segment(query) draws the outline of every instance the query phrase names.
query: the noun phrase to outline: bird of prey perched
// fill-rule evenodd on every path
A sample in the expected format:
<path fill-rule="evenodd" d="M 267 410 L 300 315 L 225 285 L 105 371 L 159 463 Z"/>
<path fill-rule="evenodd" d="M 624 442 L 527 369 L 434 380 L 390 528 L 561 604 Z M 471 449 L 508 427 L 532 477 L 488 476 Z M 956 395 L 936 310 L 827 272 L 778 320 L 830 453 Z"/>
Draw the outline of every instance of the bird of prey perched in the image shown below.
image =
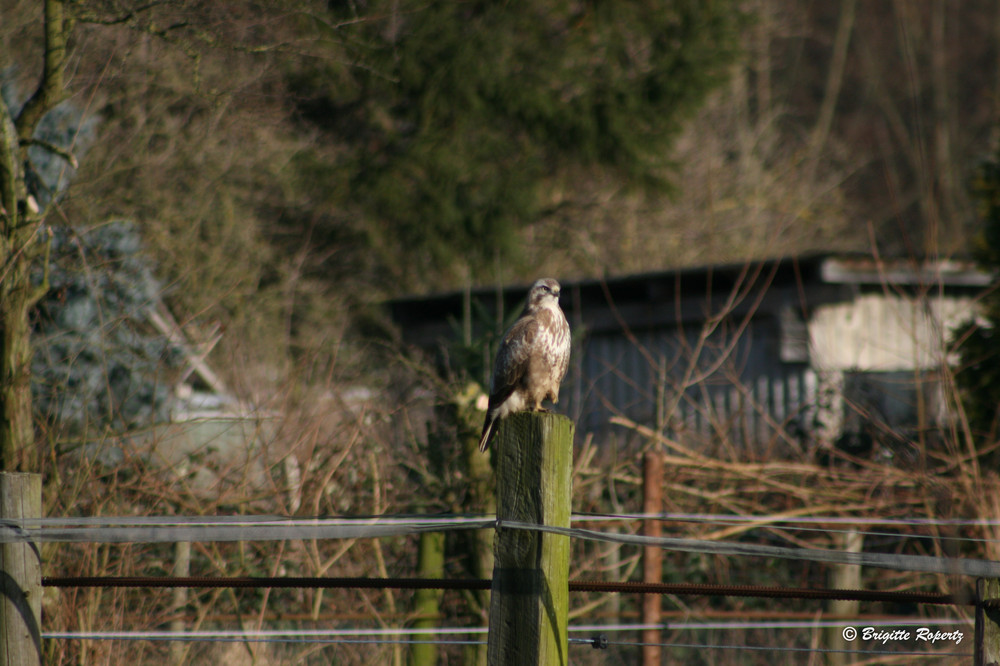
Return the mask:
<path fill-rule="evenodd" d="M 520 317 L 505 334 L 497 353 L 492 374 L 488 407 L 479 447 L 482 452 L 488 448 L 498 420 L 518 411 L 545 411 L 540 404 L 545 398 L 557 403 L 560 384 L 567 370 L 570 353 L 570 333 L 568 323 L 559 305 L 560 284 L 553 278 L 544 278 L 536 281 L 531 287 L 526 305 Z"/>

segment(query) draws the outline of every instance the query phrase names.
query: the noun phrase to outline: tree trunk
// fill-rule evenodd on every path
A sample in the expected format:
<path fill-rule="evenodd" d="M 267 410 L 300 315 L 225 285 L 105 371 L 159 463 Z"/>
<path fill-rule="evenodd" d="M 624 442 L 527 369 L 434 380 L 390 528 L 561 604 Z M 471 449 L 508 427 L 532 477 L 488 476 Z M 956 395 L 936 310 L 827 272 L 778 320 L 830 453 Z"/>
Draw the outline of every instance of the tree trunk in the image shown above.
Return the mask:
<path fill-rule="evenodd" d="M 31 357 L 29 315 L 32 287 L 30 280 L 30 262 L 34 256 L 31 245 L 40 220 L 32 219 L 23 173 L 22 151 L 15 127 L 5 103 L 0 99 L 0 378 L 0 471 L 29 470 L 23 456 L 33 449 L 33 426 L 31 414 L 30 371 Z"/>
<path fill-rule="evenodd" d="M 45 0 L 45 42 L 42 74 L 38 86 L 15 120 L 4 101 L 0 98 L 0 346 L 0 471 L 31 470 L 34 466 L 34 431 L 31 396 L 31 348 L 30 309 L 47 290 L 49 236 L 44 235 L 44 214 L 39 212 L 37 203 L 30 195 L 25 182 L 23 165 L 27 159 L 27 148 L 41 119 L 62 100 L 68 29 L 61 0 Z M 41 285 L 32 285 L 32 267 L 41 259 L 44 276 Z"/>
<path fill-rule="evenodd" d="M 32 469 L 34 465 L 34 438 L 30 382 L 31 348 L 27 301 L 24 287 L 30 287 L 27 278 L 8 274 L 0 291 L 0 327 L 2 331 L 2 358 L 0 362 L 0 401 L 2 408 L 0 415 L 0 469 L 7 471 Z M 24 272 L 22 266 L 17 266 L 10 273 Z"/>

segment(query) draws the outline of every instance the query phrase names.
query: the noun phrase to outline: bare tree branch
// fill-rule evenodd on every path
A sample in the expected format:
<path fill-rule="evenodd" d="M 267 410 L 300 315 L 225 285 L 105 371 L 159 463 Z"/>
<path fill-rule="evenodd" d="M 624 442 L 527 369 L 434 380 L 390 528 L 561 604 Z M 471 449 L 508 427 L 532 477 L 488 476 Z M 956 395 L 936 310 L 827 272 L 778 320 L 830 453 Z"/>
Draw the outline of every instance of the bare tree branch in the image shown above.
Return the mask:
<path fill-rule="evenodd" d="M 26 150 L 26 146 L 43 116 L 62 101 L 64 94 L 63 78 L 66 62 L 67 23 L 64 14 L 63 0 L 45 0 L 45 44 L 43 74 L 38 86 L 26 103 L 15 121 L 22 152 Z"/>

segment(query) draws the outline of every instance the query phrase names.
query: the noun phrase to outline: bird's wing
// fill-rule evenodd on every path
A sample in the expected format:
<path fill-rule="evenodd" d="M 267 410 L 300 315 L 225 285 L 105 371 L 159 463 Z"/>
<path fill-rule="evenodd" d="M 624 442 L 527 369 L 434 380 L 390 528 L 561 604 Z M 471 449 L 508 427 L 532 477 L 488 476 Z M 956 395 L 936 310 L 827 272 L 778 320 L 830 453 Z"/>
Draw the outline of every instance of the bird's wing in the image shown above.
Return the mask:
<path fill-rule="evenodd" d="M 558 372 L 558 382 L 561 382 L 567 371 L 571 354 L 571 346 L 568 341 L 566 352 L 562 356 Z M 567 340 L 570 340 L 570 333 L 568 324 L 563 317 L 562 326 Z"/>
<path fill-rule="evenodd" d="M 514 391 L 527 370 L 539 324 L 533 317 L 523 317 L 514 323 L 505 335 L 497 354 L 491 385 L 490 400 L 490 407 L 503 403 Z"/>

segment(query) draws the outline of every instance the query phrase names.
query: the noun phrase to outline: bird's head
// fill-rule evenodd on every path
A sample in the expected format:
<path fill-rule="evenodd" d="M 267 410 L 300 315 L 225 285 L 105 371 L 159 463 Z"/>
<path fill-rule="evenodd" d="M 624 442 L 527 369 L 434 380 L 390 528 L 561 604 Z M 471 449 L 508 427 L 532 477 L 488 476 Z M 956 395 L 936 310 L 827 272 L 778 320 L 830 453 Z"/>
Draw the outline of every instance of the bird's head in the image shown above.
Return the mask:
<path fill-rule="evenodd" d="M 543 278 L 536 281 L 532 286 L 529 292 L 528 305 L 528 309 L 533 310 L 543 307 L 550 307 L 557 306 L 560 293 L 560 285 L 554 278 Z"/>

